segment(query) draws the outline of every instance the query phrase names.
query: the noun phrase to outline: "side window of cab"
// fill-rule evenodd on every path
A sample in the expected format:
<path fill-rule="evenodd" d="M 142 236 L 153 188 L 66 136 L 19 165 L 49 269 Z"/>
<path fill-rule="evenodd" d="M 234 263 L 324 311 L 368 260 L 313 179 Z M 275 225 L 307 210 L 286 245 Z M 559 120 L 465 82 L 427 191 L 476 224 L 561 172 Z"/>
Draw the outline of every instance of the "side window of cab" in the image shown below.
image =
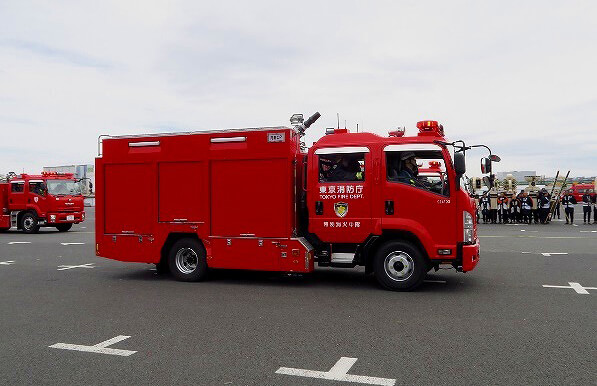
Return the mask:
<path fill-rule="evenodd" d="M 449 197 L 450 195 L 448 175 L 446 170 L 444 158 L 441 149 L 437 148 L 421 149 L 415 146 L 410 149 L 406 146 L 399 145 L 397 146 L 388 146 L 385 151 L 386 157 L 386 176 L 388 182 L 404 184 L 420 189 L 444 196 Z"/>
<path fill-rule="evenodd" d="M 23 193 L 24 191 L 24 187 L 25 185 L 23 181 L 19 181 L 21 182 L 11 182 L 11 192 L 14 193 Z"/>
<path fill-rule="evenodd" d="M 346 147 L 344 148 L 327 148 L 319 149 L 314 153 L 318 155 L 318 163 L 319 183 L 334 182 L 364 182 L 366 177 L 366 173 L 365 154 L 370 151 L 365 147 Z"/>

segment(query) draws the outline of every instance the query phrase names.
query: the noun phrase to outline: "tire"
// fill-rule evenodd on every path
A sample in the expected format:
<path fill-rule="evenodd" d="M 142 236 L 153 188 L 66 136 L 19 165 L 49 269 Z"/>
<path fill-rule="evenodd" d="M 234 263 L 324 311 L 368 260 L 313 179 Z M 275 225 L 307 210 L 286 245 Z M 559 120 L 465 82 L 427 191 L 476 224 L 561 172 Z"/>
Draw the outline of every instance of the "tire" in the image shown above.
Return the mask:
<path fill-rule="evenodd" d="M 421 251 L 417 247 L 410 243 L 402 241 L 392 241 L 384 244 L 379 248 L 375 256 L 374 265 L 374 272 L 376 279 L 381 286 L 389 290 L 398 291 L 412 291 L 422 283 L 428 268 L 428 264 Z"/>
<path fill-rule="evenodd" d="M 207 267 L 205 250 L 198 240 L 187 238 L 183 238 L 174 243 L 168 254 L 168 266 L 172 275 L 179 281 L 201 281 L 205 279 L 207 275 Z"/>
<path fill-rule="evenodd" d="M 57 228 L 59 232 L 64 232 L 69 231 L 72 227 L 72 223 L 67 223 L 63 224 L 60 224 L 56 225 L 56 229 Z"/>
<path fill-rule="evenodd" d="M 24 233 L 30 234 L 37 233 L 39 230 L 38 219 L 36 214 L 31 212 L 26 212 L 21 218 L 21 229 L 22 229 Z"/>

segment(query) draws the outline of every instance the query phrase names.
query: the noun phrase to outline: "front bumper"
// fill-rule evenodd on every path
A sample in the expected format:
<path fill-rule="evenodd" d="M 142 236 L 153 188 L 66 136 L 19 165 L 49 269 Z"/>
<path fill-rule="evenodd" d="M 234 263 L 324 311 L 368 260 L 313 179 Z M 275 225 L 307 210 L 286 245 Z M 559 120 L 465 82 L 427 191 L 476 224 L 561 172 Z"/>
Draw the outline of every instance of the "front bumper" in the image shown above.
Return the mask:
<path fill-rule="evenodd" d="M 480 246 L 478 238 L 474 244 L 470 245 L 462 245 L 462 254 L 461 258 L 462 264 L 462 272 L 467 272 L 473 270 L 479 262 L 480 254 Z"/>
<path fill-rule="evenodd" d="M 48 213 L 46 219 L 47 217 L 47 225 L 57 224 L 72 223 L 77 224 L 85 220 L 85 211 L 79 212 L 55 213 Z"/>

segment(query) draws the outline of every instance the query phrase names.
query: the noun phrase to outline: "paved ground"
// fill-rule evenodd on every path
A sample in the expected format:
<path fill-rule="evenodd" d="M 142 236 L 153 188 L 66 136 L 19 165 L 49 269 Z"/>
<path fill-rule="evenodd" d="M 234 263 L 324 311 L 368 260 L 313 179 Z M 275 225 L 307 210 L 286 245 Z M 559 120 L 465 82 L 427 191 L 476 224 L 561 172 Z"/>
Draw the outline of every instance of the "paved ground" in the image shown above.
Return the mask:
<path fill-rule="evenodd" d="M 548 225 L 480 225 L 482 252 L 480 266 L 473 272 L 462 275 L 449 270 L 433 273 L 416 293 L 395 293 L 382 290 L 360 270 L 320 269 L 310 278 L 299 279 L 252 272 L 218 272 L 210 281 L 202 283 L 181 283 L 155 273 L 153 266 L 121 263 L 98 258 L 94 255 L 93 211 L 88 209 L 88 220 L 65 234 L 48 229 L 35 236 L 13 232 L 0 234 L 0 384 L 91 384 L 304 385 L 359 384 L 279 374 L 275 373 L 281 366 L 327 372 L 343 357 L 359 359 L 341 361 L 330 374 L 350 374 L 394 380 L 399 384 L 423 384 L 594 385 L 596 377 L 597 291 L 593 289 L 551 288 L 542 285 L 597 287 L 597 225 L 566 226 L 561 220 Z M 129 336 L 107 348 L 137 351 L 128 357 L 50 348 L 57 342 L 92 346 L 120 335 Z M 357 378 L 369 382 L 391 382 L 372 378 Z M 85 265 L 90 266 L 59 270 L 63 266 Z M 81 245 L 64 245 L 60 243 L 85 243 Z"/>

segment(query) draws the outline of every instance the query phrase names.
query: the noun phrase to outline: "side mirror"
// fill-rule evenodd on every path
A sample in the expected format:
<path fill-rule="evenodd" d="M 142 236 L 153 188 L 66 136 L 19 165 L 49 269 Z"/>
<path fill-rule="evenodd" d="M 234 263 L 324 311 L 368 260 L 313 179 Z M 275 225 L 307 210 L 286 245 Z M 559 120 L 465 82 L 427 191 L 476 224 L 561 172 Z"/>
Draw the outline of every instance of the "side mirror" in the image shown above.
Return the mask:
<path fill-rule="evenodd" d="M 492 171 L 491 165 L 492 161 L 490 158 L 482 158 L 481 161 L 481 172 L 484 174 L 493 172 Z"/>
<path fill-rule="evenodd" d="M 501 160 L 501 158 L 497 155 L 493 154 L 489 156 L 489 159 L 494 162 L 500 162 Z"/>
<path fill-rule="evenodd" d="M 466 166 L 465 157 L 463 153 L 461 152 L 456 152 L 454 155 L 454 167 L 457 177 L 459 178 L 466 173 Z"/>

